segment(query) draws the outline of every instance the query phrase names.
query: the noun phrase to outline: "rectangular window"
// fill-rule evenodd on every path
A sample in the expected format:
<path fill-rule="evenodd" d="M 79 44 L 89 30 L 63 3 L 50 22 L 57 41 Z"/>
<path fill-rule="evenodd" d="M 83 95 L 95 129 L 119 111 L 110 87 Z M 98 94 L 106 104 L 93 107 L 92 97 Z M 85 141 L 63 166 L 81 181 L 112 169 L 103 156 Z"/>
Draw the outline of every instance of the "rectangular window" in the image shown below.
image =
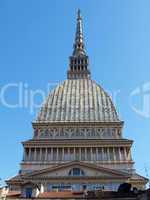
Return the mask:
<path fill-rule="evenodd" d="M 32 196 L 32 188 L 26 188 L 26 198 L 31 198 Z"/>

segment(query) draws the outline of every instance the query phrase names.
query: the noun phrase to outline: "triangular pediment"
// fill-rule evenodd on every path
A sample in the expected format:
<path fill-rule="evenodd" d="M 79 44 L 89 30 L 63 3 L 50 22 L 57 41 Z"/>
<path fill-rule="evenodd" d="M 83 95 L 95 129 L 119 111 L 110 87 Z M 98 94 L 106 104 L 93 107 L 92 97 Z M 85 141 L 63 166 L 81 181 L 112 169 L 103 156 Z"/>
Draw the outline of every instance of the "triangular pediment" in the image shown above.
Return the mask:
<path fill-rule="evenodd" d="M 72 161 L 74 162 L 69 162 L 64 164 L 60 164 L 53 167 L 48 168 L 33 172 L 27 175 L 28 179 L 29 177 L 40 178 L 52 178 L 63 177 L 67 177 L 67 179 L 70 175 L 69 174 L 72 169 L 75 168 L 81 169 L 82 172 L 83 170 L 84 176 L 82 177 L 93 177 L 110 178 L 128 178 L 129 176 L 127 173 L 121 172 L 117 170 L 114 170 L 106 168 L 101 167 L 94 164 L 92 164 L 76 161 Z M 74 175 L 73 177 L 75 177 Z"/>

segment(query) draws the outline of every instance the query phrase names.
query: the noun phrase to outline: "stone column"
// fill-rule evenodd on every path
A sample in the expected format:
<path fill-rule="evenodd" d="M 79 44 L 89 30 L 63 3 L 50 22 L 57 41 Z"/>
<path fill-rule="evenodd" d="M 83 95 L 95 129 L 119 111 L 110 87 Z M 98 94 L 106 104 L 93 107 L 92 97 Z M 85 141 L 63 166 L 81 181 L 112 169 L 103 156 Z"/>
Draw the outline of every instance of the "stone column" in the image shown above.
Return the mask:
<path fill-rule="evenodd" d="M 108 146 L 107 150 L 107 154 L 108 162 L 111 160 L 110 157 L 110 150 Z"/>
<path fill-rule="evenodd" d="M 67 157 L 67 161 L 71 160 L 69 158 L 69 147 L 66 148 L 67 155 L 66 159 Z"/>
<path fill-rule="evenodd" d="M 29 148 L 29 156 L 28 160 L 31 161 L 31 148 Z"/>
<path fill-rule="evenodd" d="M 40 162 L 42 159 L 42 148 L 40 148 Z"/>
<path fill-rule="evenodd" d="M 116 157 L 115 148 L 113 146 L 113 157 L 114 161 L 116 161 Z"/>
<path fill-rule="evenodd" d="M 81 147 L 79 147 L 79 161 L 81 161 Z"/>
<path fill-rule="evenodd" d="M 125 157 L 125 161 L 128 160 L 127 155 L 127 148 L 125 146 L 124 151 Z"/>
<path fill-rule="evenodd" d="M 98 151 L 98 147 L 96 147 L 96 159 L 98 162 L 99 158 Z"/>
<path fill-rule="evenodd" d="M 50 161 L 50 148 L 47 148 L 47 161 Z"/>
<path fill-rule="evenodd" d="M 72 160 L 71 153 L 71 147 L 69 147 L 69 160 L 71 161 Z"/>
<path fill-rule="evenodd" d="M 48 159 L 48 149 L 46 147 L 45 152 L 45 161 L 49 160 Z"/>
<path fill-rule="evenodd" d="M 34 161 L 36 161 L 36 155 L 37 153 L 36 148 L 34 148 Z"/>
<path fill-rule="evenodd" d="M 76 160 L 76 150 L 74 146 L 74 160 Z"/>
<path fill-rule="evenodd" d="M 24 162 L 26 159 L 26 154 L 27 156 L 26 152 L 26 148 L 24 148 L 23 159 Z"/>
<path fill-rule="evenodd" d="M 118 151 L 119 149 L 119 160 L 122 161 L 122 157 L 120 147 L 119 147 Z"/>
<path fill-rule="evenodd" d="M 58 148 L 56 148 L 56 161 L 58 161 L 59 160 L 58 155 Z"/>
<path fill-rule="evenodd" d="M 104 147 L 102 147 L 102 160 L 103 162 L 105 157 L 104 154 Z"/>
<path fill-rule="evenodd" d="M 93 158 L 93 150 L 91 146 L 90 151 L 91 157 L 91 161 L 95 160 Z"/>
<path fill-rule="evenodd" d="M 66 147 L 66 159 L 68 162 L 68 147 Z"/>
<path fill-rule="evenodd" d="M 50 159 L 52 162 L 53 158 L 53 146 L 51 149 L 51 154 Z"/>
<path fill-rule="evenodd" d="M 85 147 L 85 157 L 84 155 L 86 161 L 87 159 L 87 147 Z"/>
<path fill-rule="evenodd" d="M 131 152 L 131 148 L 129 151 L 129 155 L 128 156 L 129 160 L 132 160 Z"/>
<path fill-rule="evenodd" d="M 64 147 L 62 147 L 62 161 L 64 161 Z"/>

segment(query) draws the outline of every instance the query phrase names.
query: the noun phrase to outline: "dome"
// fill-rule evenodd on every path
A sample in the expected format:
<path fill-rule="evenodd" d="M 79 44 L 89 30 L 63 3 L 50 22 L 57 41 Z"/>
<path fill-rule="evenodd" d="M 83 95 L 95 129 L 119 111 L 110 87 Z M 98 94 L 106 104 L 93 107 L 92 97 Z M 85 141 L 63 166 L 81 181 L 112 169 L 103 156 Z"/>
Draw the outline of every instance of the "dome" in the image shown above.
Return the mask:
<path fill-rule="evenodd" d="M 94 81 L 90 79 L 66 79 L 63 83 L 59 85 L 49 94 L 38 115 L 37 120 L 39 122 L 114 122 L 119 121 L 117 113 L 111 99 L 103 89 Z"/>

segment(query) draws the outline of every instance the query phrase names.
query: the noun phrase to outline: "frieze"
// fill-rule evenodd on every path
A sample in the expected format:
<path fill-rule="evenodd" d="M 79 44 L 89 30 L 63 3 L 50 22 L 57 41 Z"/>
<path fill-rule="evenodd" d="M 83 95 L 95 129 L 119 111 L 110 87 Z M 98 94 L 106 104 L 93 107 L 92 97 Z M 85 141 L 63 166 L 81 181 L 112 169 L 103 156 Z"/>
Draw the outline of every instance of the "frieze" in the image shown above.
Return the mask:
<path fill-rule="evenodd" d="M 81 127 L 83 128 L 77 127 L 54 127 L 52 128 L 35 128 L 34 131 L 34 137 L 37 138 L 42 138 L 59 139 L 91 139 L 89 138 L 98 139 L 113 139 L 120 138 L 121 134 L 121 129 L 119 128 L 100 128 L 102 127 L 97 128 Z"/>

